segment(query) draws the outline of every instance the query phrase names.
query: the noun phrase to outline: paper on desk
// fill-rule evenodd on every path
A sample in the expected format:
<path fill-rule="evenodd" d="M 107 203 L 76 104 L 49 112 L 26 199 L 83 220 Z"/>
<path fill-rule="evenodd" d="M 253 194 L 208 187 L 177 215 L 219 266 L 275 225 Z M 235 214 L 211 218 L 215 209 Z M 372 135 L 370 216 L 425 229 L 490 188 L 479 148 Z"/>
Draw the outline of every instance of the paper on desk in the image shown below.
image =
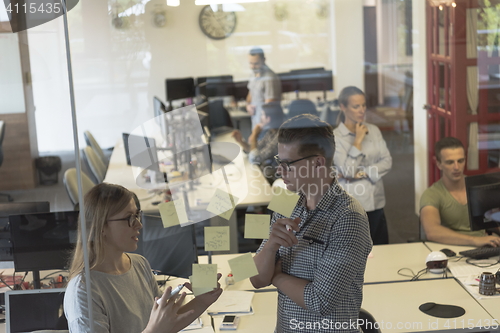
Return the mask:
<path fill-rule="evenodd" d="M 266 214 L 245 214 L 245 223 L 244 238 L 251 239 L 268 239 L 270 230 L 270 215 Z"/>
<path fill-rule="evenodd" d="M 486 268 L 482 267 L 479 267 L 469 264 L 464 260 L 456 261 L 448 260 L 448 267 L 451 272 L 455 278 L 464 277 L 468 277 L 472 275 L 479 276 L 482 272 L 486 271 L 495 272 L 500 268 L 500 264 L 494 265 L 490 267 Z M 497 262 L 496 260 L 490 259 L 486 259 L 482 260 L 478 260 L 474 262 L 485 264 Z"/>
<path fill-rule="evenodd" d="M 238 198 L 225 192 L 220 189 L 216 189 L 215 193 L 210 202 L 206 210 L 225 219 L 229 220 L 232 214 L 237 203 Z"/>
<path fill-rule="evenodd" d="M 269 205 L 268 204 L 268 209 L 276 212 L 286 217 L 290 217 L 300 197 L 297 193 L 288 190 L 280 187 L 274 187 L 273 190 L 273 195 Z"/>
<path fill-rule="evenodd" d="M 198 288 L 194 287 L 193 283 L 192 276 L 189 276 L 189 279 L 192 286 L 192 290 L 193 294 L 195 297 L 208 292 L 212 291 L 215 288 Z"/>
<path fill-rule="evenodd" d="M 235 282 L 243 280 L 259 274 L 251 253 L 245 254 L 232 259 L 228 260 L 228 263 L 231 268 L 232 273 L 234 277 Z"/>
<path fill-rule="evenodd" d="M 230 237 L 229 233 L 230 231 L 229 226 L 218 226 L 214 227 L 205 227 L 204 229 L 205 251 L 230 251 Z"/>
<path fill-rule="evenodd" d="M 188 218 L 186 212 L 185 204 L 183 199 L 180 198 L 173 201 L 162 203 L 161 202 L 158 206 L 164 228 L 170 227 L 176 225 L 188 223 Z"/>
<path fill-rule="evenodd" d="M 192 264 L 192 274 L 191 279 L 193 287 L 200 288 L 217 288 L 217 264 Z"/>
<path fill-rule="evenodd" d="M 207 310 L 208 314 L 212 315 L 215 314 L 240 313 L 247 313 L 251 312 L 251 306 L 254 293 L 246 291 L 224 291 L 217 301 L 210 306 Z"/>

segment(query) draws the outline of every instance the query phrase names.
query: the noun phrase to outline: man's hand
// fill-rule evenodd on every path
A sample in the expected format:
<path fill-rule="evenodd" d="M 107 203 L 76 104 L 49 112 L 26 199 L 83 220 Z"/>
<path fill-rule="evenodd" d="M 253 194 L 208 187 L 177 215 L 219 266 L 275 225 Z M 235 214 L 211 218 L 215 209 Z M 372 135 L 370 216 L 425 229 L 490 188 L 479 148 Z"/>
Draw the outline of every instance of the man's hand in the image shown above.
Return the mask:
<path fill-rule="evenodd" d="M 479 247 L 487 245 L 494 247 L 499 247 L 500 245 L 500 237 L 496 235 L 490 235 L 492 236 L 476 237 L 474 239 L 474 246 Z"/>
<path fill-rule="evenodd" d="M 241 132 L 238 130 L 234 130 L 231 134 L 231 135 L 238 143 L 243 144 L 246 142 L 243 139 Z"/>
<path fill-rule="evenodd" d="M 251 104 L 247 104 L 246 107 L 247 112 L 252 116 L 255 114 L 255 111 L 256 107 L 255 106 Z"/>
<path fill-rule="evenodd" d="M 298 243 L 298 240 L 293 231 L 299 232 L 300 230 L 299 226 L 301 219 L 298 217 L 293 220 L 289 218 L 279 219 L 273 224 L 269 238 L 266 244 L 268 246 L 275 252 L 279 250 L 280 246 L 290 247 Z"/>

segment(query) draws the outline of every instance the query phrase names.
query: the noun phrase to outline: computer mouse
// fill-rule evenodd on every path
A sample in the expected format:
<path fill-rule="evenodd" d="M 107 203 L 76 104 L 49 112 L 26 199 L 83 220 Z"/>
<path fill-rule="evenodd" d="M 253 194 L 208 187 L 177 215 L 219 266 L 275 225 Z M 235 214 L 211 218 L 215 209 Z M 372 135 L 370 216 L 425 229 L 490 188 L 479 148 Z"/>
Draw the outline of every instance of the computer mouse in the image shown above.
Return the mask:
<path fill-rule="evenodd" d="M 444 253 L 447 257 L 452 257 L 456 256 L 456 253 L 453 251 L 449 249 L 445 248 L 440 250 L 440 251 Z"/>
<path fill-rule="evenodd" d="M 427 311 L 433 308 L 436 304 L 437 303 L 430 302 L 429 303 L 425 303 L 419 306 L 419 309 L 422 311 Z"/>

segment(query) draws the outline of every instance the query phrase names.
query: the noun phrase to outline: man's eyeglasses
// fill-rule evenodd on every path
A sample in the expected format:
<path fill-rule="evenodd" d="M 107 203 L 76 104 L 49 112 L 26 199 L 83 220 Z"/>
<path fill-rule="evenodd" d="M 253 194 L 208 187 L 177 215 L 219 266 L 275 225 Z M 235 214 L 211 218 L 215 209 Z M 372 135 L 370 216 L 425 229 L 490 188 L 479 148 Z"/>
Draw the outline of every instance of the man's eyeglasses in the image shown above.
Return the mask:
<path fill-rule="evenodd" d="M 142 212 L 140 209 L 137 213 L 133 214 L 128 217 L 119 219 L 107 220 L 110 221 L 127 221 L 129 227 L 137 227 L 141 222 L 142 216 Z"/>
<path fill-rule="evenodd" d="M 274 158 L 277 164 L 288 171 L 291 171 L 290 166 L 292 164 L 311 157 L 321 156 L 317 154 L 313 155 L 311 155 L 295 160 L 287 162 L 288 161 L 282 161 L 277 154 L 276 156 L 275 154 Z"/>

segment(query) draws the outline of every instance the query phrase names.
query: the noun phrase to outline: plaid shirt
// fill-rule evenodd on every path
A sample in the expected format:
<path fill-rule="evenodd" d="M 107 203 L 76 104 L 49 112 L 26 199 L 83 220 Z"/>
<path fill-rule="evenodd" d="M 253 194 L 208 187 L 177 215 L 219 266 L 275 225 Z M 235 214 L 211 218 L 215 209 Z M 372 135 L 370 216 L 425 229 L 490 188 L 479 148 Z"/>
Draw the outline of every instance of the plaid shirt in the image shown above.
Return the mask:
<path fill-rule="evenodd" d="M 335 179 L 315 209 L 310 212 L 305 205 L 305 197 L 302 193 L 291 218 L 301 217 L 300 231 L 296 233 L 299 243 L 289 248 L 281 247 L 277 254 L 277 259 L 282 258 L 282 269 L 284 273 L 310 281 L 304 288 L 304 299 L 307 310 L 303 309 L 278 289 L 278 315 L 276 332 L 360 332 L 356 325 L 362 300 L 362 291 L 366 261 L 372 246 L 367 217 L 361 205 L 341 188 Z M 271 222 L 271 229 L 276 219 L 285 217 L 274 212 Z M 264 240 L 257 252 L 261 250 L 267 240 Z"/>

